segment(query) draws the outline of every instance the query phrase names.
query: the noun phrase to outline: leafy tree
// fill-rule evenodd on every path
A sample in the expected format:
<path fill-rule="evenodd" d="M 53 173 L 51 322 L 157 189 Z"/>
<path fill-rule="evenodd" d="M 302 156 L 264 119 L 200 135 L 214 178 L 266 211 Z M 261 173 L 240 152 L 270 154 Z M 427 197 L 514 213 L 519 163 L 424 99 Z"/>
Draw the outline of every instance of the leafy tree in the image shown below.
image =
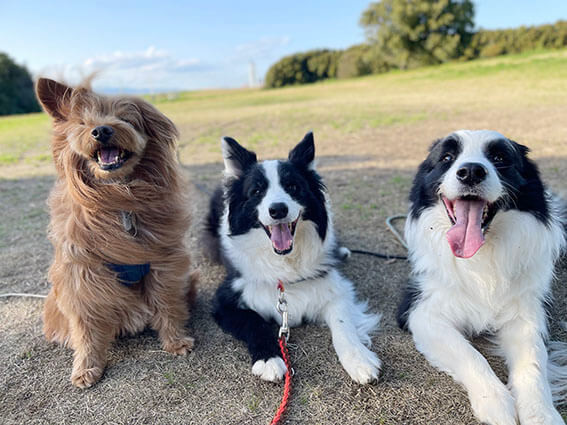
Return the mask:
<path fill-rule="evenodd" d="M 266 75 L 265 82 L 266 87 L 273 88 L 281 87 L 287 85 L 310 83 L 324 79 L 336 77 L 338 58 L 341 52 L 329 50 L 313 50 L 288 56 L 283 58 L 270 67 Z"/>
<path fill-rule="evenodd" d="M 441 63 L 461 56 L 471 39 L 473 26 L 474 6 L 471 0 L 383 0 L 369 4 L 368 8 L 364 11 L 359 23 L 365 28 L 368 41 L 374 48 L 374 55 L 378 56 L 390 66 L 405 69 L 425 65 Z"/>
<path fill-rule="evenodd" d="M 41 109 L 35 98 L 34 85 L 30 74 L 26 68 L 18 65 L 6 54 L 0 52 L 0 115 L 16 114 L 34 112 L 40 111 Z"/>
<path fill-rule="evenodd" d="M 373 72 L 371 60 L 368 54 L 370 50 L 369 46 L 365 44 L 360 44 L 358 45 L 354 45 L 342 52 L 338 61 L 337 78 L 351 78 L 369 74 Z"/>
<path fill-rule="evenodd" d="M 543 49 L 557 49 L 567 47 L 567 21 L 559 21 L 554 24 L 550 24 L 530 27 L 521 27 L 512 29 L 500 30 L 480 30 L 474 34 L 470 43 L 463 53 L 462 59 L 467 60 L 478 58 L 489 57 L 510 53 L 519 53 L 527 51 Z"/>

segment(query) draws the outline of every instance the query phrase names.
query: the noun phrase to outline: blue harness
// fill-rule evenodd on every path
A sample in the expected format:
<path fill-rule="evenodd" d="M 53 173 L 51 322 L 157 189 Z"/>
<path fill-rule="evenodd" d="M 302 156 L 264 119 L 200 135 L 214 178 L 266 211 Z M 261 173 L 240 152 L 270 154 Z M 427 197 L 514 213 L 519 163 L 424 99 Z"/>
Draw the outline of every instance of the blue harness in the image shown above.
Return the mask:
<path fill-rule="evenodd" d="M 150 269 L 150 263 L 127 265 L 108 263 L 106 265 L 113 271 L 117 273 L 117 277 L 120 283 L 128 287 L 130 287 L 141 281 L 143 277 L 149 273 Z M 137 230 L 135 225 L 135 221 L 132 212 L 121 211 L 121 217 L 124 230 L 132 236 L 137 236 Z"/>
<path fill-rule="evenodd" d="M 143 277 L 149 273 L 150 269 L 150 263 L 129 265 L 116 264 L 108 263 L 107 265 L 112 271 L 116 272 L 119 282 L 124 285 L 129 287 L 141 281 Z"/>

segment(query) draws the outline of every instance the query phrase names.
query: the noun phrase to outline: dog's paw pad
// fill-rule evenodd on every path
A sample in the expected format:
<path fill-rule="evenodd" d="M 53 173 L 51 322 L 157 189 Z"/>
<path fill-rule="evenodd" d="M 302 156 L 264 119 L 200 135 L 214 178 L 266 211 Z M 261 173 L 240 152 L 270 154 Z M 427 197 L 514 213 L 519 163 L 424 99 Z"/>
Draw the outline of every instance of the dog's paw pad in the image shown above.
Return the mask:
<path fill-rule="evenodd" d="M 283 360 L 281 357 L 273 357 L 266 361 L 259 360 L 255 362 L 252 368 L 252 373 L 257 376 L 264 380 L 272 382 L 277 382 L 281 380 L 285 373 L 286 373 L 287 369 Z"/>
<path fill-rule="evenodd" d="M 194 339 L 190 337 L 184 337 L 164 343 L 163 347 L 165 351 L 177 355 L 185 355 L 190 352 L 191 352 L 194 345 Z"/>
<path fill-rule="evenodd" d="M 360 384 L 367 384 L 378 381 L 378 379 L 381 363 L 377 355 L 364 346 L 358 349 L 354 349 L 341 357 L 341 363 L 348 374 L 354 381 Z"/>
<path fill-rule="evenodd" d="M 91 387 L 95 383 L 99 380 L 103 373 L 103 369 L 98 367 L 93 368 L 74 370 L 71 376 L 71 381 L 73 385 L 79 388 L 83 389 Z"/>

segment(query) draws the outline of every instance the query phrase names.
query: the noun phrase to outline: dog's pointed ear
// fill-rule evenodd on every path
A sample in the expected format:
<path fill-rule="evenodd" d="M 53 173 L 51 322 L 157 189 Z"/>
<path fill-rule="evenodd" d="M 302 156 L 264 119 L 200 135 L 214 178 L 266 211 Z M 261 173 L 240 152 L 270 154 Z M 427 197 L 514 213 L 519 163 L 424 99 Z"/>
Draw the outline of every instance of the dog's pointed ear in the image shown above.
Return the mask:
<path fill-rule="evenodd" d="M 223 137 L 221 141 L 222 152 L 225 166 L 225 175 L 232 177 L 241 177 L 248 168 L 257 162 L 257 158 L 254 152 L 249 151 L 240 145 L 235 139 L 228 137 Z"/>
<path fill-rule="evenodd" d="M 57 120 L 65 120 L 69 112 L 70 99 L 74 89 L 63 84 L 47 78 L 39 78 L 36 85 L 36 95 L 43 108 L 49 115 Z"/>
<path fill-rule="evenodd" d="M 289 153 L 288 157 L 289 161 L 298 166 L 310 169 L 313 169 L 315 165 L 314 158 L 315 160 L 315 150 L 313 132 L 308 132 L 304 137 L 302 141 L 297 144 Z"/>
<path fill-rule="evenodd" d="M 142 123 L 144 131 L 149 137 L 151 139 L 158 141 L 162 141 L 166 142 L 173 147 L 177 138 L 179 137 L 179 133 L 174 123 L 156 108 L 152 105 L 144 100 L 139 98 L 134 98 L 133 100 L 139 110 L 142 117 Z"/>

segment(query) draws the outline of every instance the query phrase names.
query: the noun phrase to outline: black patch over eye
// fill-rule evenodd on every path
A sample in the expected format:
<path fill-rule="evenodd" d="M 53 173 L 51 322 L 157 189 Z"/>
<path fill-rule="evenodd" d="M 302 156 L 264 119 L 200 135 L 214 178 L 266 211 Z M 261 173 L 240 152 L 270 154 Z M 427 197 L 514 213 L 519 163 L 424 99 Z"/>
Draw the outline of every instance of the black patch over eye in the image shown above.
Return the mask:
<path fill-rule="evenodd" d="M 448 162 L 452 162 L 456 159 L 455 158 L 454 154 L 450 153 L 444 153 L 441 158 L 441 162 L 450 163 Z"/>
<path fill-rule="evenodd" d="M 298 191 L 298 187 L 297 184 L 293 183 L 289 183 L 287 184 L 286 184 L 285 188 L 288 193 L 292 193 L 292 194 L 297 192 Z"/>
<path fill-rule="evenodd" d="M 266 186 L 261 182 L 256 181 L 258 182 L 255 182 L 251 185 L 250 186 L 246 192 L 246 194 L 249 199 L 254 198 L 258 198 L 263 195 L 266 190 Z"/>
<path fill-rule="evenodd" d="M 497 167 L 505 167 L 509 166 L 513 164 L 513 154 L 511 150 L 510 142 L 503 140 L 497 140 L 490 143 L 487 147 L 485 153 L 488 159 Z"/>

